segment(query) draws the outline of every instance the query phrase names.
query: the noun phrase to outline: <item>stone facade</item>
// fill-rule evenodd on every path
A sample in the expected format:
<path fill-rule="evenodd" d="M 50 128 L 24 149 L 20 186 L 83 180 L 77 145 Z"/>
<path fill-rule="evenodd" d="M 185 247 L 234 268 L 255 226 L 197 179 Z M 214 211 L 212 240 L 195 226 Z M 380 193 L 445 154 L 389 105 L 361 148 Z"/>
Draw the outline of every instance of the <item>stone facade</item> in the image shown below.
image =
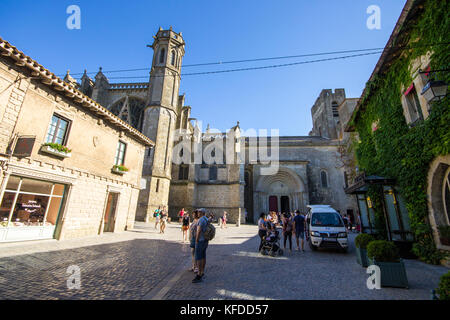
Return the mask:
<path fill-rule="evenodd" d="M 109 205 L 108 198 L 111 193 L 118 195 L 110 212 L 111 222 L 108 231 L 122 231 L 132 227 L 134 223 L 136 207 L 140 187 L 145 149 L 154 145 L 152 141 L 84 95 L 72 85 L 64 82 L 0 38 L 0 119 L 0 151 L 1 155 L 0 196 L 3 200 L 0 212 L 3 223 L 0 228 L 0 241 L 46 238 L 66 239 L 101 234 L 104 230 L 106 209 Z M 52 204 L 42 206 L 38 203 L 46 203 L 48 197 L 39 194 L 47 194 L 40 186 L 53 185 L 51 196 L 58 186 L 64 188 L 55 220 L 50 223 L 46 220 L 31 218 L 36 210 L 26 209 L 36 207 L 48 212 Z M 55 117 L 68 123 L 64 135 L 64 140 L 61 144 L 72 150 L 62 155 L 44 146 L 48 139 Z M 130 169 L 125 174 L 112 172 L 119 141 L 126 145 L 124 165 Z M 19 155 L 16 149 L 23 137 L 32 137 L 31 152 L 26 155 Z M 22 184 L 39 185 L 32 192 L 12 186 L 17 178 Z M 30 215 L 28 220 L 16 218 L 20 215 Z M 15 199 L 12 206 L 7 202 L 10 196 Z"/>
<path fill-rule="evenodd" d="M 345 89 L 323 90 L 312 108 L 313 129 L 308 137 L 279 137 L 279 172 L 267 176 L 260 173 L 263 167 L 258 159 L 249 159 L 249 138 L 240 137 L 241 131 L 238 125 L 223 133 L 202 132 L 194 118 L 190 118 L 191 107 L 184 105 L 185 95 L 179 95 L 181 65 L 185 44 L 181 34 L 160 28 L 154 37 L 151 75 L 148 83 L 110 83 L 100 69 L 94 81 L 85 74 L 81 80 L 80 90 L 91 96 L 112 112 L 139 130 L 156 143 L 155 149 L 146 150 L 143 169 L 143 177 L 146 183 L 139 195 L 136 219 L 148 222 L 156 208 L 167 205 L 170 217 L 175 218 L 182 207 L 191 213 L 194 208 L 204 207 L 218 218 L 226 210 L 230 222 L 234 223 L 248 221 L 255 221 L 260 212 L 269 210 L 269 197 L 277 210 L 305 210 L 307 204 L 327 203 L 344 213 L 350 210 L 356 213 L 356 204 L 342 191 L 345 184 L 342 156 L 342 139 L 338 108 L 345 99 Z M 244 161 L 230 163 L 228 159 L 216 159 L 212 162 L 206 162 L 201 158 L 196 161 L 196 143 L 204 155 L 220 149 L 225 150 L 235 159 L 245 155 Z M 232 146 L 220 145 L 229 134 L 235 134 L 240 143 Z M 189 142 L 185 151 L 181 146 L 183 139 Z M 176 161 L 182 152 L 184 161 Z"/>

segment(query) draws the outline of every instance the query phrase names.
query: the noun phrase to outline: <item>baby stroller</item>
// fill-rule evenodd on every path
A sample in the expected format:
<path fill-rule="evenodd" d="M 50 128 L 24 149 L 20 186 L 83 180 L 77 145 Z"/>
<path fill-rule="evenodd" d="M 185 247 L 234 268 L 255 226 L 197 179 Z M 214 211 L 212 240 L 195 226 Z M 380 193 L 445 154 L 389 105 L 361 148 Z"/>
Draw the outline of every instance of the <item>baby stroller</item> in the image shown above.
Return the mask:
<path fill-rule="evenodd" d="M 260 252 L 262 255 L 269 255 L 273 257 L 276 256 L 282 256 L 284 252 L 281 248 L 280 241 L 279 231 L 275 231 L 274 233 L 269 233 L 269 235 L 265 236 L 263 240 L 263 244 L 261 249 Z"/>

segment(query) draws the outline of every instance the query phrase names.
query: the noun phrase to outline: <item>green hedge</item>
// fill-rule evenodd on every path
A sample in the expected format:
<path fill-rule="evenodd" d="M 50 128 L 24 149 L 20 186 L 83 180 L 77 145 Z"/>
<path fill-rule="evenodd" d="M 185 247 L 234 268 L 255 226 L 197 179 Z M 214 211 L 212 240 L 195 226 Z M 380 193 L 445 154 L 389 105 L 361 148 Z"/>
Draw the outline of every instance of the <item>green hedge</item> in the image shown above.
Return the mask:
<path fill-rule="evenodd" d="M 450 300 L 450 271 L 448 272 L 442 276 L 441 276 L 438 288 L 437 288 L 436 292 L 439 296 L 439 299 L 442 300 Z"/>
<path fill-rule="evenodd" d="M 398 249 L 393 242 L 388 241 L 384 240 L 376 240 L 370 242 L 367 246 L 367 254 L 368 258 L 373 259 L 379 262 L 398 262 L 400 258 L 399 255 Z"/>
<path fill-rule="evenodd" d="M 359 248 L 366 249 L 369 242 L 370 243 L 372 241 L 376 240 L 375 239 L 372 235 L 363 233 L 360 234 L 355 237 L 355 246 Z"/>

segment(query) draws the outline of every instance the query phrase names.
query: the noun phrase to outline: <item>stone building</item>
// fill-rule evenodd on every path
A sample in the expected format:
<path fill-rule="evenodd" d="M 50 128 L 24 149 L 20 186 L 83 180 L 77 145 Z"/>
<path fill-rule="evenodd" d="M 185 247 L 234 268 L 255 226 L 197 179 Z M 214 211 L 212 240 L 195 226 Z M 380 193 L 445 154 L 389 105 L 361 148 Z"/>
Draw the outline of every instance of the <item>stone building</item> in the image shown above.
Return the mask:
<path fill-rule="evenodd" d="M 0 232 L 0 242 L 56 238 L 66 239 L 101 234 L 105 232 L 122 231 L 133 226 L 140 187 L 145 148 L 155 145 L 152 140 L 79 91 L 70 76 L 64 81 L 7 42 L 0 38 Z"/>
<path fill-rule="evenodd" d="M 307 204 L 328 203 L 343 213 L 353 214 L 357 211 L 352 199 L 344 193 L 344 166 L 341 160 L 341 149 L 338 107 L 345 99 L 344 89 L 323 90 L 312 109 L 313 129 L 308 137 L 279 137 L 279 157 L 277 161 L 278 171 L 270 175 L 262 175 L 261 170 L 264 166 L 258 157 L 250 158 L 252 138 L 247 137 L 238 124 L 225 133 L 220 132 L 202 131 L 195 119 L 191 118 L 191 106 L 184 106 L 185 96 L 179 94 L 180 74 L 185 45 L 182 34 L 160 28 L 154 37 L 152 66 L 149 83 L 110 83 L 100 68 L 94 80 L 84 74 L 79 85 L 81 90 L 116 115 L 156 142 L 155 148 L 146 150 L 144 162 L 143 175 L 146 183 L 139 196 L 136 218 L 140 220 L 148 220 L 159 206 L 167 206 L 171 217 L 175 217 L 181 208 L 190 211 L 202 206 L 218 217 L 227 211 L 230 222 L 244 222 L 246 214 L 249 222 L 255 221 L 260 212 L 269 210 L 282 211 L 305 210 Z M 227 146 L 226 139 L 230 135 L 236 141 Z M 202 157 L 196 159 L 197 149 L 201 150 Z M 71 81 L 68 74 L 66 81 Z M 227 154 L 221 157 L 222 151 Z M 211 161 L 204 160 L 209 157 Z"/>

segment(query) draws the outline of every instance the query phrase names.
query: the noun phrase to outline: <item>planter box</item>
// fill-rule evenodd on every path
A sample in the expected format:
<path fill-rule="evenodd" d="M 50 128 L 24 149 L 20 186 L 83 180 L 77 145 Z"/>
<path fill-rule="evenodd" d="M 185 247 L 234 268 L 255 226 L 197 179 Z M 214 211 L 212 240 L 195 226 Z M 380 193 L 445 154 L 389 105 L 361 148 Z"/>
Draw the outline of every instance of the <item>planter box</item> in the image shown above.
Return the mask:
<path fill-rule="evenodd" d="M 127 171 L 123 171 L 115 167 L 114 166 L 111 170 L 112 172 L 120 175 L 123 175 L 127 173 Z"/>
<path fill-rule="evenodd" d="M 47 146 L 43 145 L 40 150 L 42 152 L 46 153 L 59 157 L 63 158 L 67 158 L 71 157 L 71 153 L 62 152 L 55 149 L 50 146 Z"/>
<path fill-rule="evenodd" d="M 450 239 L 448 238 L 442 238 L 441 236 L 440 241 L 442 245 L 450 246 Z"/>
<path fill-rule="evenodd" d="M 405 288 L 409 288 L 408 280 L 407 279 L 406 270 L 402 259 L 398 262 L 380 262 L 373 260 L 369 258 L 368 261 L 370 265 L 376 265 L 380 267 L 381 273 L 381 287 L 392 287 Z"/>
<path fill-rule="evenodd" d="M 362 267 L 367 268 L 369 264 L 367 254 L 367 250 L 365 249 L 356 247 L 356 254 L 358 265 L 359 263 Z"/>

